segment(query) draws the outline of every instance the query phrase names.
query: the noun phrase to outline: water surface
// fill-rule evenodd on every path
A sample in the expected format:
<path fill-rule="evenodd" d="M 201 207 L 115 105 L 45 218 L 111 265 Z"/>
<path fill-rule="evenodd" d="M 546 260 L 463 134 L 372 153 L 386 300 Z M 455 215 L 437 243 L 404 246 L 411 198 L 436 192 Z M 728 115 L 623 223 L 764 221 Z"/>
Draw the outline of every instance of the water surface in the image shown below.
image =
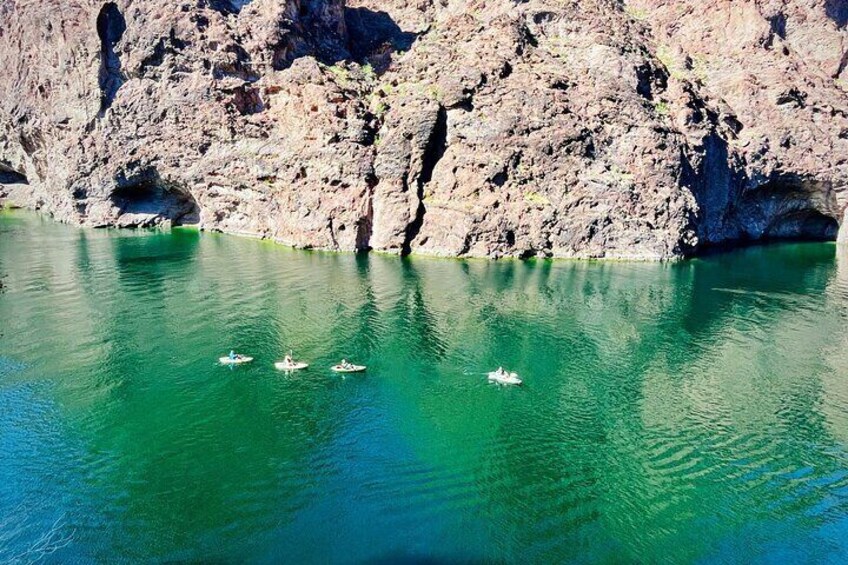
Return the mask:
<path fill-rule="evenodd" d="M 630 263 L 469 261 L 309 253 L 236 237 L 194 232 L 96 231 L 63 226 L 25 212 L 4 212 L 0 222 L 0 560 L 47 558 L 51 561 L 180 560 L 275 562 L 452 561 L 573 562 L 845 562 L 848 557 L 848 263 L 831 244 L 792 244 L 755 248 L 672 265 Z M 525 377 L 523 389 L 488 385 L 484 373 L 502 364 Z M 279 374 L 271 365 L 291 348 L 313 367 L 296 375 Z M 326 368 L 343 357 L 369 365 L 367 374 L 342 378 Z M 231 369 L 215 363 L 232 348 L 256 356 L 255 364 Z"/>

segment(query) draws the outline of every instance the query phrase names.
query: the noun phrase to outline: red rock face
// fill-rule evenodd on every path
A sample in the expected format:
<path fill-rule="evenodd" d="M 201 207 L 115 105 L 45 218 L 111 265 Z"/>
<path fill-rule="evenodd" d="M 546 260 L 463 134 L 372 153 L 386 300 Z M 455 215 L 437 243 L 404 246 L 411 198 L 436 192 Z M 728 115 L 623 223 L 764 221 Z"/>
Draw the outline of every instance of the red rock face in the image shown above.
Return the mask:
<path fill-rule="evenodd" d="M 845 210 L 848 173 L 848 129 L 846 95 L 848 84 L 843 81 L 848 45 L 848 33 L 845 28 L 848 5 L 842 2 L 790 1 L 754 2 L 704 2 L 695 7 L 688 3 L 633 0 L 631 9 L 650 23 L 655 47 L 674 77 L 691 84 L 700 98 L 730 124 L 733 133 L 706 145 L 700 174 L 690 186 L 702 202 L 699 225 L 701 240 L 712 241 L 805 235 L 834 237 Z M 686 127 L 685 116 L 677 119 Z"/>
<path fill-rule="evenodd" d="M 546 0 L 379 0 L 200 0 L 175 7 L 144 0 L 87 1 L 45 0 L 41 2 L 3 2 L 0 17 L 0 198 L 51 212 L 60 220 L 85 224 L 127 226 L 198 223 L 205 228 L 267 237 L 298 247 L 472 256 L 532 256 L 667 259 L 688 255 L 707 245 L 780 237 L 835 237 L 846 207 L 848 124 L 845 91 L 846 11 L 839 2 L 708 2 L 704 3 L 594 0 L 571 4 Z"/>

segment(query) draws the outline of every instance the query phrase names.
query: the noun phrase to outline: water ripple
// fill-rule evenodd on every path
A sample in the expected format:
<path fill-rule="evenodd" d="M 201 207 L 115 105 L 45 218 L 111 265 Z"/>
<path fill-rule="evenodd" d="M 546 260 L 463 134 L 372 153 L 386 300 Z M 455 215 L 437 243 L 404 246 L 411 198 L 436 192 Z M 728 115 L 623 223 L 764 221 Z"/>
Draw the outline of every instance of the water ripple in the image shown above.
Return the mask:
<path fill-rule="evenodd" d="M 766 561 L 787 544 L 827 562 L 848 551 L 848 393 L 844 329 L 848 306 L 848 277 L 828 246 L 788 246 L 749 250 L 676 265 L 452 261 L 298 252 L 263 243 L 212 234 L 75 230 L 14 214 L 0 218 L 3 292 L 0 296 L 0 512 L 18 516 L 25 535 L 0 536 L 0 556 L 27 550 L 60 516 L 75 534 L 54 556 L 61 561 L 162 560 L 368 562 L 391 556 L 498 562 L 629 562 Z M 491 386 L 485 373 L 502 364 L 526 379 L 521 389 Z M 312 365 L 301 373 L 280 374 L 271 365 L 290 349 Z M 327 369 L 342 357 L 369 365 L 367 373 L 343 378 Z M 229 369 L 215 362 L 232 348 L 256 357 L 254 364 Z"/>

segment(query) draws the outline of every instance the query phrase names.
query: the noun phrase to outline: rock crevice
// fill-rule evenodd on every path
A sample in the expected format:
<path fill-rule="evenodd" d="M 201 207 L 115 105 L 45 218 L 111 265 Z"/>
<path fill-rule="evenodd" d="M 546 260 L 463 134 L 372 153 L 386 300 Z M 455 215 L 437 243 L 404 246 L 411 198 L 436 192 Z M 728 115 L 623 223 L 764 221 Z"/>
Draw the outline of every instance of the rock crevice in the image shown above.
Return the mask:
<path fill-rule="evenodd" d="M 114 2 L 107 2 L 102 8 L 97 17 L 97 33 L 100 40 L 100 66 L 98 79 L 101 92 L 101 114 L 110 107 L 118 90 L 122 86 L 124 79 L 121 70 L 121 61 L 115 50 L 116 45 L 120 42 L 126 29 L 126 22 L 123 15 Z"/>

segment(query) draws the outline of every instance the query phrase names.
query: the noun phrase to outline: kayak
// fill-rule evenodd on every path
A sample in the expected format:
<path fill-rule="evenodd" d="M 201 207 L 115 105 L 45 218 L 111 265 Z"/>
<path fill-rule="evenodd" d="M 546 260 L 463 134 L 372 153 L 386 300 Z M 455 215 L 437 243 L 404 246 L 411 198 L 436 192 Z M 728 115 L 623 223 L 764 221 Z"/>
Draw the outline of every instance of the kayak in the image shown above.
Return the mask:
<path fill-rule="evenodd" d="M 219 360 L 220 363 L 224 365 L 235 365 L 249 363 L 255 359 L 253 357 L 243 356 L 238 356 L 232 360 L 230 357 L 221 357 Z"/>
<path fill-rule="evenodd" d="M 297 362 L 288 363 L 284 362 L 276 362 L 274 367 L 278 370 L 285 371 L 292 371 L 305 369 L 309 366 L 307 363 Z"/>
<path fill-rule="evenodd" d="M 353 373 L 364 372 L 367 368 L 364 366 L 354 365 L 350 365 L 346 367 L 341 365 L 336 365 L 331 367 L 331 370 L 338 373 Z"/>
<path fill-rule="evenodd" d="M 522 385 L 523 381 L 518 377 L 517 373 L 514 372 L 510 373 L 499 373 L 496 371 L 488 373 L 488 381 L 504 385 Z"/>

